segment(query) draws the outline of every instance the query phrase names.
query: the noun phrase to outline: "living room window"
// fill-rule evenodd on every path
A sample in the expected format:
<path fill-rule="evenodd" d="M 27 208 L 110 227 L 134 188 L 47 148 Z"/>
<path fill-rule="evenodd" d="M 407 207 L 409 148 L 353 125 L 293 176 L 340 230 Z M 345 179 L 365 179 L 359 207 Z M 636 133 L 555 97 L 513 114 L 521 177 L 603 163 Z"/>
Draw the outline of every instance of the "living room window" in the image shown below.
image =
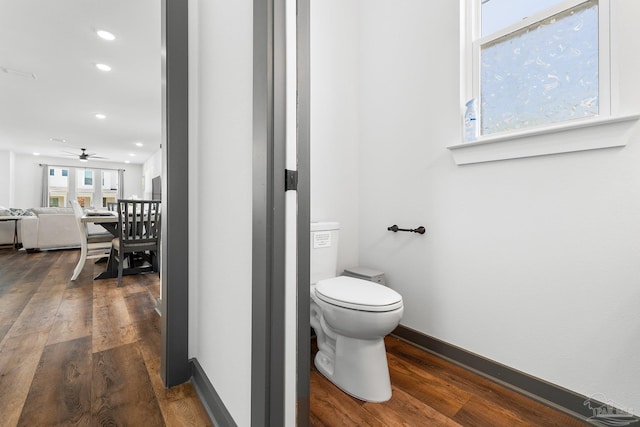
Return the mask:
<path fill-rule="evenodd" d="M 118 195 L 118 189 L 119 185 L 118 180 L 118 171 L 112 170 L 102 170 L 102 184 L 101 188 L 102 192 L 102 207 L 106 207 L 108 202 L 116 202 Z"/>
<path fill-rule="evenodd" d="M 53 167 L 49 167 L 48 190 L 48 194 L 49 206 L 66 206 L 69 192 L 69 182 L 68 175 L 63 175 L 64 168 Z"/>
<path fill-rule="evenodd" d="M 121 185 L 124 179 L 124 170 L 118 169 L 92 169 L 63 166 L 44 165 L 47 182 L 43 202 L 50 206 L 69 207 L 69 200 L 76 199 L 82 207 L 107 207 L 107 203 L 114 202 L 123 197 Z"/>
<path fill-rule="evenodd" d="M 76 189 L 76 198 L 81 207 L 92 207 L 94 199 L 95 193 L 93 182 L 94 171 L 90 169 L 76 169 L 77 182 Z"/>
<path fill-rule="evenodd" d="M 84 179 L 83 186 L 93 186 L 93 171 L 91 170 L 84 170 Z"/>
<path fill-rule="evenodd" d="M 467 30 L 471 35 L 469 82 L 469 98 L 477 100 L 477 137 L 500 134 L 571 121 L 609 115 L 609 92 L 608 69 L 609 57 L 608 34 L 608 1 L 604 0 L 470 0 L 472 4 Z"/>

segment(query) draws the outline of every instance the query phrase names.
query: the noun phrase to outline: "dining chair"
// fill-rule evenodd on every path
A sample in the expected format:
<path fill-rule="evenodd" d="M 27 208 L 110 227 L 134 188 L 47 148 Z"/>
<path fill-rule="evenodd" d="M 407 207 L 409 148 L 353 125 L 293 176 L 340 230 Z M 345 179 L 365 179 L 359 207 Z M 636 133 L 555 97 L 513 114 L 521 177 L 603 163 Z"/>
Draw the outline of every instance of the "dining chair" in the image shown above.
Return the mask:
<path fill-rule="evenodd" d="M 118 225 L 118 237 L 112 240 L 112 255 L 118 263 L 118 287 L 121 287 L 125 259 L 127 259 L 129 268 L 136 272 L 158 271 L 158 254 L 160 246 L 160 200 L 132 200 L 122 199 L 117 201 Z M 150 265 L 137 268 L 134 263 L 141 258 L 143 262 L 147 261 Z"/>
<path fill-rule="evenodd" d="M 117 207 L 117 202 L 107 202 L 107 209 L 110 211 L 116 211 Z"/>
<path fill-rule="evenodd" d="M 71 278 L 72 281 L 76 280 L 82 270 L 87 259 L 105 258 L 109 255 L 112 244 L 113 235 L 107 232 L 103 233 L 89 233 L 87 225 L 81 221 L 84 211 L 77 200 L 71 200 L 71 205 L 73 209 L 78 229 L 80 233 L 81 251 L 80 258 Z"/>

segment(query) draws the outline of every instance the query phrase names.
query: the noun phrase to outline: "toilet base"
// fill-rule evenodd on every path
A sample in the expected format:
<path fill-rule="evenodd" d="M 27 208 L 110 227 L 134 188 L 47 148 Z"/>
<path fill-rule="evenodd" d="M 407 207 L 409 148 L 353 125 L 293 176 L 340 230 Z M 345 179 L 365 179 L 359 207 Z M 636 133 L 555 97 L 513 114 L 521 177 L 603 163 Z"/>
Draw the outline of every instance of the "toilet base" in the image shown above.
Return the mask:
<path fill-rule="evenodd" d="M 367 340 L 338 336 L 336 341 L 335 356 L 319 350 L 315 357 L 314 363 L 318 370 L 335 385 L 348 394 L 361 400 L 371 402 L 383 402 L 389 400 L 392 394 L 385 347 L 383 339 Z"/>

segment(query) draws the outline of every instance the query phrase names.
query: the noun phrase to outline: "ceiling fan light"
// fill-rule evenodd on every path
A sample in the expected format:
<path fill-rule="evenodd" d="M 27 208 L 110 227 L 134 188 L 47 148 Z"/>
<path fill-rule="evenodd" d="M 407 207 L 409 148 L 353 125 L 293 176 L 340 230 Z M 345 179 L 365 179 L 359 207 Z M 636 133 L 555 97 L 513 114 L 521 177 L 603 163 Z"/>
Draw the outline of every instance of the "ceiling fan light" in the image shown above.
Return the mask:
<path fill-rule="evenodd" d="M 88 162 L 88 159 L 84 158 L 80 158 L 79 161 L 82 162 Z"/>

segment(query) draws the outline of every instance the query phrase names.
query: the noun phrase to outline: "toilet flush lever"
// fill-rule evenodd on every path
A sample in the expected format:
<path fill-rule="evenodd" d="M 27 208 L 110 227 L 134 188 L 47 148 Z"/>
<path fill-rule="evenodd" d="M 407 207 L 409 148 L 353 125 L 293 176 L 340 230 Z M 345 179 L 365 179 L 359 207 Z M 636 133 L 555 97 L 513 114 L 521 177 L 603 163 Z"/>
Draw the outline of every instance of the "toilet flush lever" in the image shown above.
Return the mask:
<path fill-rule="evenodd" d="M 387 230 L 395 232 L 401 231 L 406 232 L 412 232 L 420 234 L 425 234 L 426 230 L 424 226 L 420 226 L 414 229 L 404 229 L 400 228 L 396 225 L 393 225 L 389 227 L 388 226 Z"/>

